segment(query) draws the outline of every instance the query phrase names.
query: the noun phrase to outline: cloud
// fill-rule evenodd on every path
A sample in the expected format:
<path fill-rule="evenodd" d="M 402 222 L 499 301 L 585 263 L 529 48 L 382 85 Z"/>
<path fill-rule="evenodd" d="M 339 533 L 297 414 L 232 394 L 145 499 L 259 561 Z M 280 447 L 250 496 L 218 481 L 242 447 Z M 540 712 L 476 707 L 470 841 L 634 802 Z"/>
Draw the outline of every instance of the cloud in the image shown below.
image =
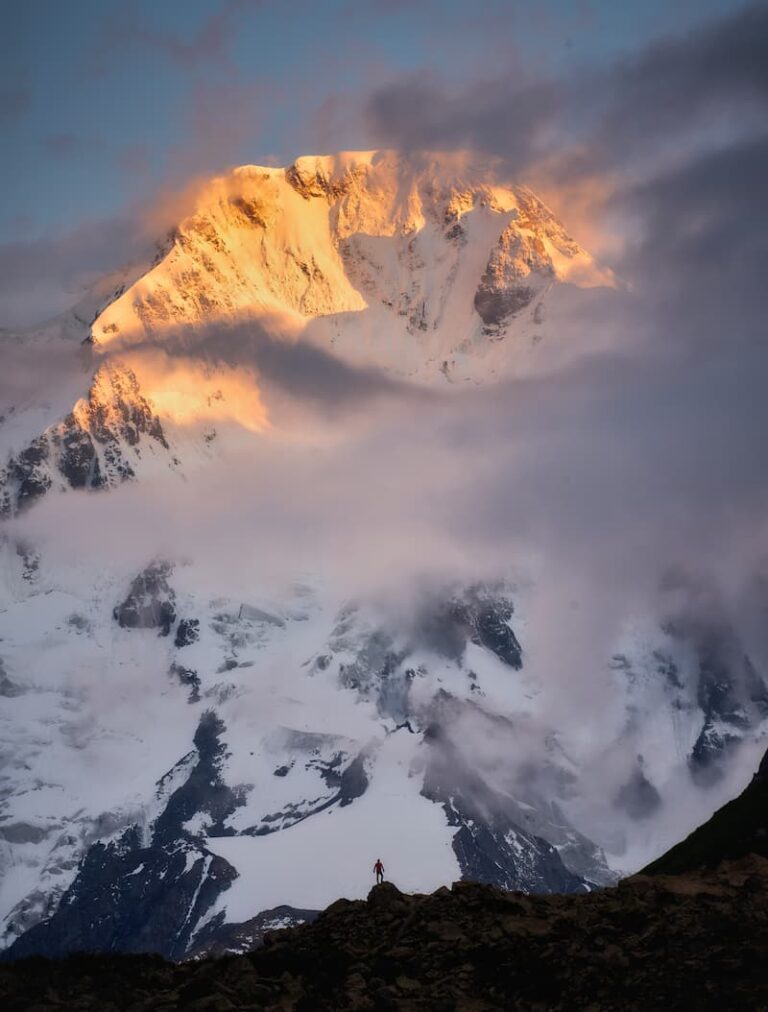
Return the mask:
<path fill-rule="evenodd" d="M 768 240 L 755 211 L 765 199 L 768 168 L 768 132 L 692 158 L 681 166 L 625 191 L 618 199 L 639 224 L 639 240 L 626 250 L 621 268 L 654 299 L 654 317 L 660 340 L 676 344 L 684 341 L 697 355 L 719 350 L 736 357 L 746 350 L 761 355 L 764 348 L 764 329 L 758 308 L 762 302 L 762 268 L 768 249 Z"/>
<path fill-rule="evenodd" d="M 101 279 L 115 271 L 128 272 L 138 264 L 149 265 L 171 230 L 192 211 L 200 189 L 209 179 L 195 174 L 191 165 L 181 181 L 153 189 L 150 196 L 143 195 L 110 218 L 86 220 L 75 228 L 32 238 L 0 243 L 0 329 L 21 330 L 38 324 L 77 305 Z M 142 165 L 140 160 L 134 163 L 138 171 Z"/>
<path fill-rule="evenodd" d="M 136 219 L 126 216 L 86 224 L 58 236 L 39 238 L 0 244 L 0 326 L 8 328 L 36 324 L 57 312 L 61 312 L 78 301 L 89 284 L 109 272 L 150 254 L 155 242 L 143 231 Z"/>
<path fill-rule="evenodd" d="M 484 150 L 503 155 L 514 172 L 530 164 L 531 160 L 546 149 L 549 126 L 555 115 L 560 99 L 558 89 L 550 83 L 527 83 L 516 73 L 491 81 L 482 81 L 461 92 L 452 94 L 446 83 L 427 74 L 417 73 L 403 81 L 387 85 L 374 92 L 367 101 L 366 109 L 371 135 L 376 146 L 391 147 L 408 151 L 429 149 L 464 148 Z"/>
<path fill-rule="evenodd" d="M 624 161 L 635 156 L 640 145 L 649 140 L 669 142 L 679 135 L 722 118 L 759 115 L 759 122 L 764 123 L 763 113 L 768 93 L 768 66 L 765 55 L 768 44 L 768 8 L 764 3 L 743 8 L 726 17 L 678 37 L 656 43 L 639 56 L 615 67 L 610 73 L 596 79 L 609 98 L 599 132 L 599 147 L 606 157 Z"/>
<path fill-rule="evenodd" d="M 6 422 L 16 409 L 30 403 L 48 403 L 50 413 L 58 410 L 65 414 L 70 410 L 73 398 L 80 396 L 87 388 L 87 364 L 80 348 L 72 342 L 31 346 L 28 340 L 0 340 L 0 357 L 2 364 L 0 371 L 0 414 Z M 20 438 L 30 440 L 29 430 L 25 429 Z M 57 396 L 55 392 L 57 387 L 64 396 Z"/>
<path fill-rule="evenodd" d="M 602 72 L 587 68 L 564 78 L 535 78 L 519 66 L 494 77 L 487 75 L 468 86 L 454 87 L 450 81 L 420 72 L 374 90 L 365 100 L 364 109 L 371 144 L 407 148 L 472 148 L 505 157 L 513 173 L 532 174 L 540 180 L 545 171 L 562 184 L 616 171 L 636 177 L 649 161 L 687 150 L 693 140 L 709 146 L 735 130 L 760 131 L 765 123 L 763 113 L 768 92 L 768 72 L 764 56 L 768 43 L 768 7 L 761 4 L 742 8 L 724 19 L 713 21 L 685 35 L 656 41 L 637 57 L 625 59 Z"/>
<path fill-rule="evenodd" d="M 286 335 L 281 321 L 263 317 L 238 323 L 225 322 L 165 331 L 157 338 L 141 344 L 132 344 L 124 349 L 119 345 L 111 345 L 117 358 L 159 354 L 171 360 L 181 358 L 203 362 L 213 367 L 244 368 L 257 372 L 261 382 L 293 401 L 310 404 L 324 411 L 341 412 L 357 405 L 369 405 L 376 397 L 391 395 L 407 396 L 414 389 L 378 369 L 351 365 L 323 348 Z M 422 391 L 421 398 L 429 401 L 431 395 Z"/>
<path fill-rule="evenodd" d="M 355 515 L 385 534 L 370 543 L 440 542 L 443 558 L 465 557 L 480 568 L 536 550 L 596 582 L 649 594 L 669 560 L 716 570 L 718 552 L 747 580 L 753 546 L 764 544 L 763 512 L 766 490 L 761 443 L 768 419 L 761 392 L 767 375 L 763 334 L 761 263 L 765 263 L 765 237 L 755 208 L 762 207 L 768 161 L 765 138 L 722 137 L 720 147 L 682 147 L 675 165 L 662 159 L 652 173 L 620 175 L 612 191 L 614 207 L 637 223 L 616 264 L 631 286 L 619 302 L 590 310 L 580 327 L 613 334 L 614 354 L 585 358 L 547 377 L 500 386 L 480 394 L 429 396 L 371 369 L 353 368 L 321 348 L 279 339 L 260 326 L 206 328 L 179 335 L 176 356 L 253 369 L 269 403 L 288 414 L 290 405 L 322 414 L 324 424 L 346 425 L 350 414 L 377 404 L 376 424 L 365 431 L 372 442 L 326 464 L 348 501 L 359 499 Z M 766 23 L 763 10 L 752 8 L 672 43 L 658 43 L 631 64 L 606 74 L 598 116 L 586 125 L 601 132 L 624 108 L 636 131 L 667 137 L 691 110 L 761 95 L 765 74 L 754 57 L 754 41 Z M 553 139 L 537 138 L 537 115 L 557 116 L 562 92 L 507 77 L 497 93 L 479 84 L 453 99 L 438 96 L 428 78 L 375 94 L 369 107 L 397 140 L 416 144 L 419 124 L 427 124 L 423 141 L 495 142 L 500 152 L 529 165 Z M 667 90 L 680 92 L 675 113 L 655 121 L 628 113 L 649 94 L 660 100 Z M 520 124 L 521 149 L 495 119 L 495 110 L 523 86 L 532 101 L 506 114 Z M 717 58 L 704 102 L 697 88 L 720 33 L 739 68 Z M 381 486 L 374 473 L 380 469 L 398 475 L 392 493 L 369 503 L 364 491 Z M 430 517 L 435 533 L 415 540 L 408 519 Z M 331 528 L 344 511 L 328 492 Z M 324 483 L 316 481 L 313 502 L 323 496 Z M 603 160 L 614 172 L 617 155 Z"/>
<path fill-rule="evenodd" d="M 116 53 L 123 54 L 130 49 L 155 52 L 184 70 L 195 70 L 208 65 L 228 67 L 230 47 L 235 37 L 240 17 L 260 6 L 257 0 L 224 0 L 202 23 L 190 38 L 184 39 L 179 34 L 152 24 L 134 4 L 122 4 L 105 17 L 99 65 L 103 70 L 108 64 L 108 58 Z"/>
<path fill-rule="evenodd" d="M 690 606 L 703 622 L 722 613 L 737 617 L 754 660 L 768 657 L 768 642 L 753 587 L 768 559 L 768 485 L 763 464 L 766 415 L 762 350 L 748 341 L 735 356 L 714 319 L 705 336 L 709 351 L 691 358 L 693 334 L 670 331 L 680 310 L 660 293 L 655 272 L 674 269 L 674 245 L 641 286 L 592 324 L 621 328 L 620 352 L 583 358 L 551 374 L 477 389 L 430 392 L 339 362 L 330 352 L 280 340 L 259 327 L 215 328 L 175 335 L 168 343 L 129 349 L 160 374 L 191 365 L 211 370 L 209 388 L 234 368 L 245 398 L 251 381 L 273 424 L 245 441 L 226 442 L 227 418 L 217 418 L 221 446 L 204 468 L 120 488 L 108 494 L 49 497 L 9 528 L 42 547 L 45 566 L 66 574 L 86 564 L 130 574 L 153 555 L 194 559 L 207 593 L 278 595 L 298 578 L 321 578 L 331 601 L 371 596 L 408 620 L 429 593 L 440 595 L 448 585 L 504 575 L 518 581 L 516 629 L 525 651 L 523 676 L 541 684 L 534 721 L 524 721 L 516 741 L 531 739 L 528 757 L 538 756 L 552 726 L 589 772 L 582 786 L 589 806 L 588 834 L 618 827 L 623 816 L 605 812 L 629 767 L 635 739 L 622 737 L 623 749 L 606 765 L 606 745 L 627 717 L 608 665 L 629 619 L 656 631 L 671 612 L 669 592 L 659 589 L 671 566 L 715 588 L 711 600 L 692 590 Z M 671 839 L 702 818 L 708 799 L 689 800 L 690 784 L 672 772 L 660 787 L 667 807 L 654 829 Z M 481 721 L 459 724 L 466 750 L 511 769 L 504 736 L 486 741 Z M 709 275 L 683 272 L 679 306 L 701 296 Z M 638 864 L 659 845 L 654 837 L 638 848 Z M 646 270 L 653 250 L 636 253 Z"/>

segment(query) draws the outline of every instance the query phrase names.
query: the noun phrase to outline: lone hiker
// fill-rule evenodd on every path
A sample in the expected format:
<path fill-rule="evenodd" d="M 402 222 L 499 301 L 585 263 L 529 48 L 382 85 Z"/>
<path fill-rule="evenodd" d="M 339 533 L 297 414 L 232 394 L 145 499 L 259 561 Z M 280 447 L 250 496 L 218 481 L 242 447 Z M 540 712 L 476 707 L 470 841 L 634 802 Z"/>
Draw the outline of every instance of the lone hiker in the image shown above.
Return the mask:
<path fill-rule="evenodd" d="M 375 873 L 376 877 L 376 883 L 379 884 L 383 883 L 384 879 L 384 867 L 382 863 L 380 857 L 376 862 L 373 869 Z"/>

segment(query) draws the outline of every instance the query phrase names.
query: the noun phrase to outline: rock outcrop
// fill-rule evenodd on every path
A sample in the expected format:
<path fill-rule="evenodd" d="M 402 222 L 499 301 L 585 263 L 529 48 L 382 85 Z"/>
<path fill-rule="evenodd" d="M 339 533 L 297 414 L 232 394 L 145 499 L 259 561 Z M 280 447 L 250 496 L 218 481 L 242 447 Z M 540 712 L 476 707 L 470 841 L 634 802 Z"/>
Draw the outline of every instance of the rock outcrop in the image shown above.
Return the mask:
<path fill-rule="evenodd" d="M 170 462 L 172 457 L 161 422 L 153 407 L 142 393 L 135 373 L 126 365 L 113 360 L 99 367 L 93 379 L 87 397 L 80 399 L 62 420 L 48 428 L 0 467 L 0 518 L 13 515 L 30 506 L 52 489 L 102 489 L 116 486 L 135 477 L 142 446 L 155 446 L 165 451 Z"/>
<path fill-rule="evenodd" d="M 247 955 L 175 965 L 148 957 L 78 957 L 60 963 L 31 960 L 0 968 L 0 1000 L 7 1011 L 76 1008 L 80 1010 L 155 1012 L 180 1008 L 213 1012 L 236 1010 L 455 1010 L 548 1010 L 741 1009 L 766 1007 L 768 982 L 764 967 L 768 930 L 768 860 L 751 855 L 712 871 L 685 876 L 636 876 L 611 889 L 580 897 L 532 897 L 465 882 L 427 896 L 407 896 L 390 884 L 374 887 L 367 901 L 337 901 L 313 923 L 268 934 L 263 948 Z"/>
<path fill-rule="evenodd" d="M 168 581 L 173 569 L 170 563 L 160 560 L 149 565 L 133 580 L 126 598 L 113 609 L 113 617 L 122 628 L 159 629 L 161 635 L 168 636 L 172 626 L 176 619 L 175 594 Z"/>

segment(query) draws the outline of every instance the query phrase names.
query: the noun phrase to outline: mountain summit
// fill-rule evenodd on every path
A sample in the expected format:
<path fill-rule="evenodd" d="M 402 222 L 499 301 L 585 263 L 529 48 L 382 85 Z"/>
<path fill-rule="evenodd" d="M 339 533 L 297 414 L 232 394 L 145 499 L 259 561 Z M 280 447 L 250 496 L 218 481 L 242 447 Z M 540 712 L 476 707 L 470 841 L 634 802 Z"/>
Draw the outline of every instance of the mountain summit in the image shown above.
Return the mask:
<path fill-rule="evenodd" d="M 158 238 L 154 260 L 105 277 L 72 311 L 21 338 L 30 358 L 64 357 L 62 369 L 34 403 L 9 405 L 3 417 L 5 460 L 0 459 L 0 516 L 13 515 L 53 489 L 111 487 L 163 468 L 190 469 L 207 456 L 211 434 L 228 421 L 257 433 L 268 426 L 268 415 L 252 376 L 262 365 L 257 339 L 273 348 L 302 346 L 338 366 L 446 390 L 544 371 L 588 350 L 596 335 L 578 325 L 579 313 L 595 300 L 608 297 L 614 283 L 531 190 L 506 179 L 499 163 L 466 154 L 412 154 L 378 151 L 301 158 L 288 168 L 244 166 L 198 187 L 190 211 L 167 236 Z M 197 424 L 196 438 L 190 438 L 190 423 Z M 75 338 L 86 346 L 75 354 Z"/>
<path fill-rule="evenodd" d="M 399 154 L 388 150 L 301 158 L 288 168 L 245 166 L 207 183 L 197 194 L 191 214 L 178 224 L 155 264 L 98 315 L 91 326 L 92 339 L 99 347 L 154 339 L 172 330 L 269 316 L 274 327 L 313 341 L 358 364 L 382 366 L 402 375 L 431 379 L 439 374 L 485 378 L 515 357 L 524 360 L 535 345 L 554 332 L 547 314 L 559 315 L 572 305 L 572 289 L 611 285 L 613 279 L 567 233 L 552 213 L 529 189 L 506 180 L 498 164 L 464 154 Z"/>

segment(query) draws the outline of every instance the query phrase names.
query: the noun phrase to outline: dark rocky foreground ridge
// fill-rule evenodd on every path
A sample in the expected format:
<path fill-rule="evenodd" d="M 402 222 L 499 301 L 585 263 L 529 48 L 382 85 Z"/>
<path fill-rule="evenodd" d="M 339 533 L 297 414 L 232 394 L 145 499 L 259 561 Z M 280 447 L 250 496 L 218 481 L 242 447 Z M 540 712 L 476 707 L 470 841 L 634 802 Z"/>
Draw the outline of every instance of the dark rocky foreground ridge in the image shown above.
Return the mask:
<path fill-rule="evenodd" d="M 217 1012 L 236 1009 L 315 1010 L 402 1010 L 583 1009 L 768 1009 L 768 758 L 743 794 L 659 861 L 614 887 L 583 895 L 531 896 L 471 883 L 459 883 L 427 896 L 402 895 L 391 883 L 374 888 L 366 901 L 337 901 L 313 923 L 269 934 L 262 949 L 241 956 L 174 964 L 149 956 L 75 956 L 60 962 L 33 958 L 0 967 L 0 1002 L 5 1010 L 41 1011 L 54 1009 L 147 1012 L 181 1009 Z M 679 874 L 662 873 L 673 863 Z"/>
<path fill-rule="evenodd" d="M 273 933 L 264 948 L 243 956 L 174 965 L 150 956 L 81 956 L 56 963 L 32 958 L 0 969 L 0 1001 L 6 1011 L 81 1010 L 148 1012 L 182 1009 L 216 1012 L 237 1009 L 333 1010 L 360 1009 L 446 1010 L 537 1009 L 768 1009 L 768 860 L 752 855 L 711 871 L 685 876 L 635 876 L 615 888 L 580 896 L 528 896 L 464 882 L 429 896 L 405 896 L 389 883 L 373 889 L 367 901 L 338 901 L 313 924 Z"/>

